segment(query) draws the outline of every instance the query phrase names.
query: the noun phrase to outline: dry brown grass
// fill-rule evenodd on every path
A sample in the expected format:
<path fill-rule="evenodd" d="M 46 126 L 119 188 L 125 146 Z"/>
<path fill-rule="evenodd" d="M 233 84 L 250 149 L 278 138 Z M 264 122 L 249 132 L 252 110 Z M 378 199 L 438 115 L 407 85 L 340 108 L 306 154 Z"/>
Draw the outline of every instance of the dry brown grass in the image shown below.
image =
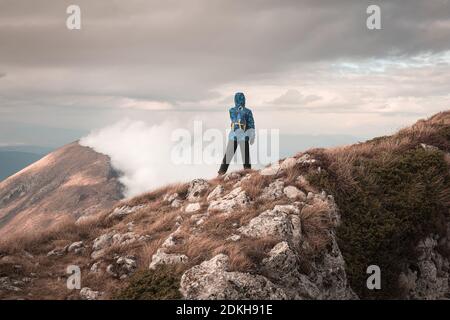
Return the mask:
<path fill-rule="evenodd" d="M 316 199 L 311 205 L 305 206 L 302 210 L 300 215 L 303 241 L 307 244 L 306 253 L 309 254 L 322 253 L 330 242 L 330 230 L 335 226 L 330 213 L 332 209 L 327 202 Z"/>
<path fill-rule="evenodd" d="M 132 206 L 137 206 L 143 204 L 147 204 L 155 201 L 156 200 L 162 200 L 162 197 L 166 194 L 179 193 L 180 198 L 184 199 L 187 193 L 188 188 L 188 184 L 184 183 L 175 184 L 169 185 L 159 188 L 147 193 L 119 203 L 116 207 L 119 207 L 125 205 Z"/>
<path fill-rule="evenodd" d="M 45 253 L 53 248 L 55 241 L 62 240 L 67 243 L 78 241 L 81 239 L 87 239 L 91 238 L 100 232 L 102 224 L 101 221 L 87 221 L 77 224 L 74 219 L 67 217 L 65 220 L 47 230 L 38 233 L 19 236 L 0 241 L 0 253 L 9 254 L 13 254 L 24 251 L 24 250 L 33 253 Z"/>
<path fill-rule="evenodd" d="M 242 182 L 241 186 L 242 188 L 252 200 L 256 200 L 261 193 L 263 189 L 269 185 L 272 180 L 273 182 L 272 177 L 267 176 L 263 176 L 259 174 L 252 174 L 252 175 L 249 179 Z"/>
<path fill-rule="evenodd" d="M 79 293 L 68 291 L 65 286 L 65 265 L 76 264 L 82 266 L 83 278 L 83 285 L 106 292 L 105 298 L 110 298 L 114 292 L 123 287 L 126 282 L 121 282 L 105 274 L 92 274 L 88 272 L 92 261 L 89 256 L 90 250 L 80 255 L 67 254 L 61 257 L 47 258 L 47 252 L 56 248 L 61 248 L 72 242 L 83 240 L 88 244 L 99 235 L 113 230 L 124 233 L 128 231 L 128 223 L 134 221 L 133 233 L 150 236 L 146 242 L 138 242 L 125 246 L 114 246 L 109 249 L 103 259 L 103 267 L 112 262 L 113 254 L 133 255 L 137 258 L 138 270 L 147 270 L 152 257 L 163 242 L 176 228 L 176 222 L 179 215 L 183 217 L 181 229 L 177 236 L 180 243 L 169 249 L 168 253 L 182 253 L 189 257 L 188 264 L 182 270 L 207 260 L 220 253 L 228 254 L 230 261 L 230 271 L 252 272 L 257 270 L 261 261 L 279 240 L 271 238 L 259 239 L 242 238 L 236 242 L 225 240 L 239 228 L 264 211 L 272 208 L 278 204 L 286 204 L 287 200 L 265 201 L 259 198 L 261 191 L 275 179 L 281 177 L 287 185 L 295 185 L 305 191 L 319 192 L 316 188 L 307 181 L 300 183 L 297 179 L 299 175 L 306 175 L 308 170 L 317 172 L 317 167 L 322 166 L 329 172 L 339 177 L 339 188 L 350 190 L 359 187 L 354 177 L 364 175 L 366 168 L 362 165 L 356 165 L 360 159 L 371 159 L 375 156 L 379 162 L 386 165 L 393 159 L 387 155 L 401 152 L 420 143 L 431 144 L 448 151 L 450 146 L 441 138 L 443 126 L 450 124 L 450 113 L 441 113 L 427 121 L 420 121 L 414 126 L 402 130 L 392 137 L 383 137 L 360 144 L 329 149 L 314 149 L 307 151 L 319 162 L 314 166 L 296 166 L 281 173 L 275 177 L 262 176 L 252 171 L 241 172 L 241 177 L 250 172 L 252 176 L 240 185 L 253 201 L 251 205 L 228 214 L 210 212 L 204 223 L 198 226 L 190 219 L 191 215 L 170 206 L 162 200 L 164 194 L 178 193 L 181 199 L 185 199 L 189 184 L 177 184 L 166 186 L 130 200 L 120 202 L 116 207 L 127 205 L 134 206 L 145 204 L 145 208 L 121 218 L 112 219 L 108 217 L 111 211 L 104 212 L 76 223 L 69 218 L 46 232 L 0 241 L 0 258 L 10 255 L 12 260 L 0 262 L 0 274 L 24 276 L 33 272 L 38 274 L 35 284 L 19 295 L 30 294 L 31 298 L 47 299 L 51 298 L 64 299 L 79 299 Z M 330 228 L 334 227 L 327 202 L 316 200 L 301 211 L 302 240 L 307 246 L 300 246 L 304 257 L 311 257 L 324 251 L 330 242 Z M 194 214 L 204 214 L 207 208 L 205 198 L 219 183 L 223 185 L 226 192 L 232 189 L 237 180 L 224 181 L 222 176 L 209 181 L 210 187 L 200 200 L 203 208 Z M 441 202 L 450 203 L 450 192 L 441 195 Z M 31 261 L 23 255 L 24 249 L 36 256 Z M 23 270 L 14 270 L 14 264 L 22 264 Z M 442 181 L 437 178 L 430 184 L 441 185 Z M 446 154 L 446 160 L 450 165 L 450 156 Z M 421 186 L 417 184 L 416 189 L 420 190 Z M 376 182 L 367 180 L 371 185 Z"/>

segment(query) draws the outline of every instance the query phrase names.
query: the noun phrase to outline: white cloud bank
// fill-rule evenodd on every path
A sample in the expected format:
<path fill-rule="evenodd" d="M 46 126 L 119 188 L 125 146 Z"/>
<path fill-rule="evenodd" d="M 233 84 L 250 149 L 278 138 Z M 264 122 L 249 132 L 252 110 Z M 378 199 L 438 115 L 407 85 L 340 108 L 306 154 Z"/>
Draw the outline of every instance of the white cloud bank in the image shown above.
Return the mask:
<path fill-rule="evenodd" d="M 182 182 L 201 177 L 212 178 L 217 170 L 216 166 L 198 165 L 177 165 L 171 159 L 171 155 L 173 144 L 171 137 L 173 131 L 178 128 L 177 124 L 168 122 L 151 126 L 142 121 L 124 120 L 99 130 L 94 131 L 80 141 L 81 145 L 90 147 L 97 152 L 108 155 L 111 159 L 111 165 L 122 173 L 120 180 L 125 187 L 125 197 L 131 197 L 149 191 L 154 188 L 170 183 Z"/>

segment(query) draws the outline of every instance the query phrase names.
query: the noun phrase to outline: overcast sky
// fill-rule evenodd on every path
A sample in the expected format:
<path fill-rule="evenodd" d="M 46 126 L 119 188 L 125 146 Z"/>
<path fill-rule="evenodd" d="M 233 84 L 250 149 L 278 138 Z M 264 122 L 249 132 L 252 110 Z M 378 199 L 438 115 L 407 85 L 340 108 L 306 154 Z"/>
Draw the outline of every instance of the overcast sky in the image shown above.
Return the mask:
<path fill-rule="evenodd" d="M 248 107 L 253 108 L 258 128 L 281 128 L 283 133 L 312 134 L 340 134 L 367 137 L 390 133 L 421 118 L 449 108 L 450 88 L 450 2 L 446 0 L 351 1 L 347 0 L 244 0 L 95 0 L 0 0 L 0 144 L 29 143 L 45 145 L 65 143 L 95 128 L 109 125 L 123 118 L 140 119 L 152 124 L 171 119 L 188 126 L 194 119 L 205 120 L 207 126 L 224 128 L 228 126 L 227 111 L 237 90 L 247 94 Z M 82 30 L 66 29 L 66 7 L 74 3 L 81 7 Z M 368 30 L 366 26 L 368 4 L 378 4 L 381 8 L 382 30 Z"/>

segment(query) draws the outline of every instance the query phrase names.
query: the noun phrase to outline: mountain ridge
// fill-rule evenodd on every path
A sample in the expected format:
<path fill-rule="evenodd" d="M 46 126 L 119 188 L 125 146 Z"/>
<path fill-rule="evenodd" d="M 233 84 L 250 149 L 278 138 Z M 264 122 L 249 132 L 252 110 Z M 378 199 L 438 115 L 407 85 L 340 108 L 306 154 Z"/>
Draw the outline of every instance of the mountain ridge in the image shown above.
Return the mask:
<path fill-rule="evenodd" d="M 234 172 L 211 180 L 195 179 L 190 182 L 165 186 L 134 198 L 117 202 L 113 208 L 100 211 L 86 218 L 58 225 L 45 232 L 0 243 L 0 298 L 63 299 L 386 299 L 441 299 L 449 297 L 450 263 L 450 112 L 446 111 L 417 123 L 391 136 L 381 137 L 353 145 L 328 149 L 311 149 L 279 161 L 264 169 Z M 67 265 L 78 265 L 82 273 L 82 290 L 70 290 L 66 288 Z M 381 268 L 381 290 L 371 290 L 366 287 L 367 267 L 374 264 Z"/>
<path fill-rule="evenodd" d="M 107 156 L 99 154 L 88 148 L 80 146 L 77 141 L 45 156 L 41 159 L 11 176 L 0 183 L 0 235 L 20 233 L 28 229 L 38 231 L 40 227 L 44 229 L 69 216 L 77 218 L 91 211 L 101 210 L 110 206 L 116 201 L 122 199 L 121 186 Z M 103 189 L 105 193 L 100 195 L 98 191 Z M 80 163 L 84 166 L 79 168 Z"/>

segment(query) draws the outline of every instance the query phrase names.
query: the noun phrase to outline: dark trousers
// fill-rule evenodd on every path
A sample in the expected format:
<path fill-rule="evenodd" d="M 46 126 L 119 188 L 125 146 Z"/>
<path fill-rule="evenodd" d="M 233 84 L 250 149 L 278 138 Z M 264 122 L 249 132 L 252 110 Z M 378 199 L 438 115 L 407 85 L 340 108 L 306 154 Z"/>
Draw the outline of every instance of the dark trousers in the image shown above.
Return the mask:
<path fill-rule="evenodd" d="M 243 141 L 229 140 L 227 146 L 225 154 L 221 165 L 219 170 L 219 174 L 225 174 L 227 171 L 233 157 L 234 156 L 238 146 L 239 145 L 241 153 L 244 159 L 244 163 L 243 165 L 244 169 L 251 169 L 250 158 L 249 140 Z"/>

